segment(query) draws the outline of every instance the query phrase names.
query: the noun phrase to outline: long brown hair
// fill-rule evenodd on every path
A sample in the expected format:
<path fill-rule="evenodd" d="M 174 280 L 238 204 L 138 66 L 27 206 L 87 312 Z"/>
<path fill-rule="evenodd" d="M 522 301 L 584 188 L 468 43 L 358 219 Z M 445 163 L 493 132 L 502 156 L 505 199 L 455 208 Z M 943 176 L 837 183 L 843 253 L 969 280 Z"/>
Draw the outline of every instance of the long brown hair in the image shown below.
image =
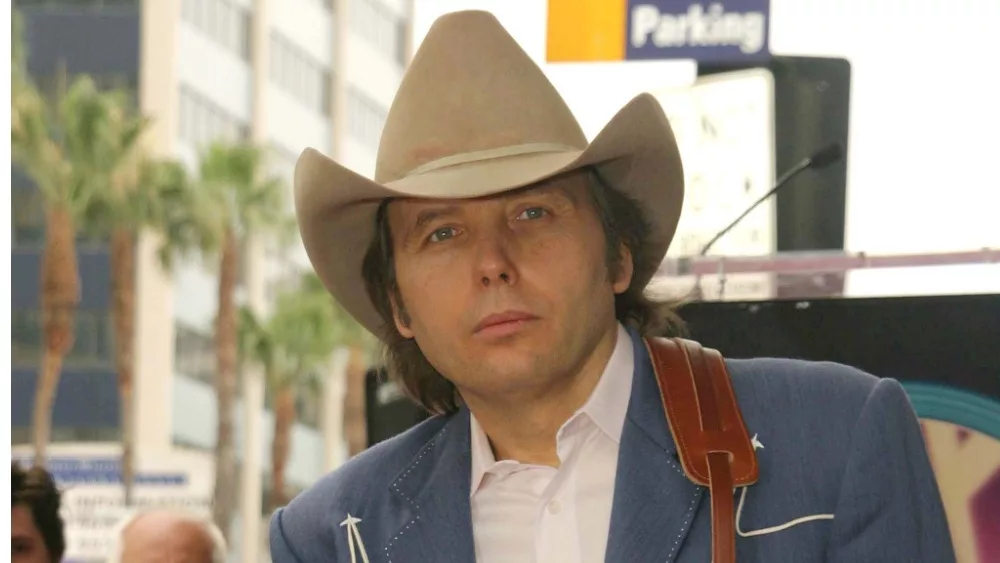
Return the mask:
<path fill-rule="evenodd" d="M 384 345 L 384 357 L 389 375 L 398 382 L 409 397 L 432 414 L 449 414 L 458 410 L 460 402 L 455 386 L 437 371 L 426 358 L 414 339 L 402 337 L 393 323 L 393 299 L 399 305 L 402 321 L 408 322 L 396 279 L 391 234 L 386 212 L 389 200 L 385 200 L 377 210 L 375 224 L 375 236 L 365 255 L 362 268 L 368 294 L 385 322 L 379 335 Z M 635 271 L 644 271 L 651 267 L 655 268 L 662 256 L 642 252 L 651 229 L 638 203 L 608 186 L 595 169 L 588 168 L 586 172 L 590 197 L 599 217 L 605 237 L 606 258 L 610 275 L 614 275 L 621 266 L 621 245 L 630 249 Z M 654 301 L 644 293 L 644 287 L 633 285 L 615 298 L 616 317 L 622 323 L 637 330 L 644 336 L 674 336 L 684 333 L 684 324 L 676 313 L 677 302 Z"/>
<path fill-rule="evenodd" d="M 64 523 L 60 512 L 61 502 L 61 494 L 52 475 L 43 468 L 36 466 L 25 469 L 16 462 L 11 462 L 11 507 L 23 505 L 30 509 L 33 521 L 41 536 L 51 562 L 56 563 L 62 560 L 66 546 Z"/>

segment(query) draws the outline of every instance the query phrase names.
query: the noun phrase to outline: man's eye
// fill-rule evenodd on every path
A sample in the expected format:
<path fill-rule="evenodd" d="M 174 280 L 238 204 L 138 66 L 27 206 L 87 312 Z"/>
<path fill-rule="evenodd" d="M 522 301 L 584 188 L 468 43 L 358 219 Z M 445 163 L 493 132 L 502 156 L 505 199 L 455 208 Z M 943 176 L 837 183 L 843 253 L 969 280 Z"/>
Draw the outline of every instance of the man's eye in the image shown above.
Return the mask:
<path fill-rule="evenodd" d="M 432 232 L 428 239 L 431 242 L 440 242 L 448 239 L 454 236 L 455 229 L 450 227 L 438 229 Z"/>
<path fill-rule="evenodd" d="M 521 220 L 526 219 L 530 220 L 537 219 L 544 217 L 547 213 L 545 209 L 538 207 L 533 207 L 525 209 L 517 218 L 517 219 Z"/>

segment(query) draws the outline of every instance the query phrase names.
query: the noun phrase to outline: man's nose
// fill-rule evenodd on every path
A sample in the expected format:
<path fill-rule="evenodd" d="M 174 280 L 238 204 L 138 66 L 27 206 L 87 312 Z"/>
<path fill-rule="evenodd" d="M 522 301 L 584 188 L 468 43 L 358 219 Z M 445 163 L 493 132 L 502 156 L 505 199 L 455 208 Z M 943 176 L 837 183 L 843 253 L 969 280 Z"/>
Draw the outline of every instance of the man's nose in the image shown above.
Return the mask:
<path fill-rule="evenodd" d="M 511 238 L 511 233 L 504 233 L 499 230 L 488 233 L 483 233 L 474 247 L 476 268 L 475 275 L 478 282 L 484 287 L 492 287 L 498 284 L 511 285 L 517 283 L 518 276 L 513 257 L 515 250 L 515 245 Z"/>

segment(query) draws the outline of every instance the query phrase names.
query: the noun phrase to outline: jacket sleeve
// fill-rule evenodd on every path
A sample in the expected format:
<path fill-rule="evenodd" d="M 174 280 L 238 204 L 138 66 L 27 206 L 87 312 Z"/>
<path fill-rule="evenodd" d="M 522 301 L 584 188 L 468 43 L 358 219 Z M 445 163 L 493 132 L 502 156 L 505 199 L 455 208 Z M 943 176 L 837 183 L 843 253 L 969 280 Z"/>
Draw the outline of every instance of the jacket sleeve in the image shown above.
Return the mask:
<path fill-rule="evenodd" d="M 905 561 L 915 563 L 954 563 L 955 556 L 944 508 L 916 415 L 901 385 L 893 379 L 883 379 L 878 382 L 866 401 L 855 426 L 835 513 L 827 558 L 828 563 L 852 563 L 860 561 Z"/>
<path fill-rule="evenodd" d="M 305 563 L 294 552 L 288 542 L 283 527 L 283 520 L 282 520 L 284 508 L 279 508 L 273 515 L 270 521 L 269 530 L 270 555 L 272 563 Z M 335 563 L 334 559 L 330 558 L 328 563 Z"/>

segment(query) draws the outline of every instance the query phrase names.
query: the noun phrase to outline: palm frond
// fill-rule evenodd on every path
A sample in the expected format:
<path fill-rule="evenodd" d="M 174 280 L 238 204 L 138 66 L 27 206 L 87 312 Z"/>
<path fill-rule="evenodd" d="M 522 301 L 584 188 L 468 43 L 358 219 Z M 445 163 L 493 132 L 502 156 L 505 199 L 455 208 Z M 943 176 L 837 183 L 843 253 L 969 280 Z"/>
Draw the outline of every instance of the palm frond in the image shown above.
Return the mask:
<path fill-rule="evenodd" d="M 224 235 L 223 224 L 219 219 L 217 202 L 192 178 L 183 164 L 171 161 L 150 163 L 142 169 L 144 179 L 139 183 L 145 194 L 141 198 L 153 228 L 162 234 L 162 242 L 159 252 L 160 264 L 168 270 L 172 268 L 177 256 L 205 255 L 214 254 L 220 246 Z"/>

